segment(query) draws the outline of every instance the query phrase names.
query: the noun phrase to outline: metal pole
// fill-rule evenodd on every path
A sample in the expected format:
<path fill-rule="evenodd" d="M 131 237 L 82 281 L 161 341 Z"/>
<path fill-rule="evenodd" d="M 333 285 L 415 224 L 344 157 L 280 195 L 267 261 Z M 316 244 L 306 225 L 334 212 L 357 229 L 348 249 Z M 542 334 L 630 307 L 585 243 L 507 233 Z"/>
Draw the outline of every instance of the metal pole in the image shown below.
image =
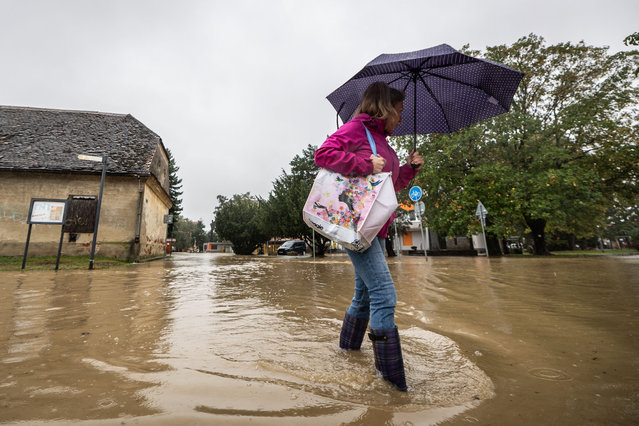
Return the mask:
<path fill-rule="evenodd" d="M 486 252 L 486 256 L 489 257 L 489 253 L 487 241 L 485 231 L 485 217 L 482 212 L 480 219 L 481 224 L 482 228 L 482 231 L 484 239 L 484 243 Z"/>
<path fill-rule="evenodd" d="M 58 251 L 57 256 L 55 271 L 59 269 L 59 263 L 61 254 L 61 250 L 63 242 L 64 230 L 64 224 L 62 224 Z"/>
<path fill-rule="evenodd" d="M 165 237 L 163 247 L 163 258 L 167 257 L 166 256 L 167 242 L 168 228 L 168 224 L 167 222 L 165 229 Z"/>
<path fill-rule="evenodd" d="M 99 225 L 99 221 L 103 191 L 105 180 L 108 158 L 106 154 L 102 158 L 103 169 L 102 170 L 101 181 L 97 209 L 95 222 L 94 227 L 93 237 L 90 258 L 89 270 L 92 270 L 94 265 L 95 248 L 96 246 L 98 229 Z"/>
<path fill-rule="evenodd" d="M 425 240 L 423 227 L 421 219 L 421 215 L 420 218 L 420 230 L 422 242 L 422 249 L 423 247 L 425 257 L 427 257 L 427 250 L 425 244 Z"/>
<path fill-rule="evenodd" d="M 398 234 L 397 228 L 396 221 L 393 221 L 395 230 L 395 240 L 397 241 L 397 245 L 396 243 L 398 250 L 397 249 L 398 257 L 399 258 L 401 258 L 401 241 Z"/>
<path fill-rule="evenodd" d="M 416 143 L 417 121 L 417 75 L 415 71 L 413 74 L 414 91 L 413 102 L 413 118 L 414 142 L 413 151 L 416 151 Z M 416 168 L 416 166 L 410 165 L 414 168 Z"/>
<path fill-rule="evenodd" d="M 419 220 L 420 231 L 421 237 L 421 244 L 424 251 L 424 254 L 427 259 L 427 250 L 425 244 L 424 232 L 423 229 L 421 212 L 419 212 L 417 204 L 415 201 L 414 206 L 414 210 Z"/>
<path fill-rule="evenodd" d="M 30 223 L 29 225 L 27 238 L 26 241 L 24 255 L 22 264 L 21 269 L 23 269 L 25 268 L 28 250 L 31 232 L 32 228 L 32 224 Z"/>

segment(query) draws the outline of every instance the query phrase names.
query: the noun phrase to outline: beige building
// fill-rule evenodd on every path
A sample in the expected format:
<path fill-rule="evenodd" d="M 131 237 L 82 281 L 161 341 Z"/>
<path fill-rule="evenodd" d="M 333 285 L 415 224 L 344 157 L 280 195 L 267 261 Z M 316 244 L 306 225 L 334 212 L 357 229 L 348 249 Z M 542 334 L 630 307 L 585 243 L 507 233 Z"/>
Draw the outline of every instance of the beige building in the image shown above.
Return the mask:
<path fill-rule="evenodd" d="M 0 106 L 0 256 L 21 256 L 24 252 L 28 228 L 27 220 L 31 198 L 66 199 L 71 195 L 98 196 L 99 192 L 102 163 L 78 159 L 79 154 L 108 157 L 108 166 L 102 201 L 96 251 L 96 255 L 132 260 L 139 260 L 163 255 L 166 227 L 162 220 L 171 206 L 169 194 L 168 157 L 160 137 L 130 115 Z M 33 224 L 29 247 L 29 256 L 53 255 L 57 253 L 61 230 L 61 225 Z M 90 254 L 92 233 L 64 233 L 62 255 Z"/>

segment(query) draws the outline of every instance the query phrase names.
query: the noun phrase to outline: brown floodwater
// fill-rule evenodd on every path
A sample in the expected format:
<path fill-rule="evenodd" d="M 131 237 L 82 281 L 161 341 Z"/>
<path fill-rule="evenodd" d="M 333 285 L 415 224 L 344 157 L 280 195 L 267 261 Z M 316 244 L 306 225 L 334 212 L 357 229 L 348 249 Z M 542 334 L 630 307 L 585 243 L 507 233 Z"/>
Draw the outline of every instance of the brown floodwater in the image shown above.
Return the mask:
<path fill-rule="evenodd" d="M 531 425 L 626 425 L 639 423 L 639 256 L 592 258 L 504 258 L 406 257 L 388 259 L 398 292 L 396 321 L 400 329 L 409 393 L 399 393 L 375 375 L 371 342 L 365 341 L 360 352 L 341 351 L 337 346 L 342 317 L 353 293 L 353 271 L 346 255 L 314 260 L 309 257 L 249 257 L 224 254 L 179 254 L 161 261 L 108 270 L 3 272 L 0 276 L 0 422 L 32 424 L 117 424 L 396 425 L 454 424 Z"/>

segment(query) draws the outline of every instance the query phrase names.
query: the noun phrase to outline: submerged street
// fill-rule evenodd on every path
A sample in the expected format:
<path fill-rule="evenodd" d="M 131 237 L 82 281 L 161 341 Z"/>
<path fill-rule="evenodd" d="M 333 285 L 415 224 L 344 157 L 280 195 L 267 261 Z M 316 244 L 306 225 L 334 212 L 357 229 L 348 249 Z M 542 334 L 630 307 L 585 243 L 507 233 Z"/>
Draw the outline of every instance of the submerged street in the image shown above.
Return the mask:
<path fill-rule="evenodd" d="M 559 258 L 505 258 L 405 257 L 388 259 L 399 295 L 396 318 L 402 341 L 409 393 L 397 392 L 375 374 L 371 344 L 366 338 L 360 352 L 342 352 L 337 345 L 343 315 L 352 295 L 353 270 L 347 257 L 337 255 L 315 260 L 309 257 L 248 257 L 223 254 L 177 254 L 165 260 L 107 270 L 2 272 L 0 278 L 0 422 L 9 423 L 49 424 L 53 423 L 116 424 L 291 424 L 468 424 L 631 424 L 639 418 L 639 257 Z"/>

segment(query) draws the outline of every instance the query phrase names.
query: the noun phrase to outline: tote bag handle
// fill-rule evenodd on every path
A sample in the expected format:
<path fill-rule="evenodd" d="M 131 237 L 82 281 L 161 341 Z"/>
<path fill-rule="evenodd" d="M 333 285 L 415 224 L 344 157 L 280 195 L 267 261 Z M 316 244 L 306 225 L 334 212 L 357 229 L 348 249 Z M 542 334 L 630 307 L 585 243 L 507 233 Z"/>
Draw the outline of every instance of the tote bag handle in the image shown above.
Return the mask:
<path fill-rule="evenodd" d="M 367 127 L 366 127 L 363 122 L 362 124 L 366 132 L 369 143 L 372 151 L 375 156 L 377 156 L 376 146 L 371 134 Z"/>

